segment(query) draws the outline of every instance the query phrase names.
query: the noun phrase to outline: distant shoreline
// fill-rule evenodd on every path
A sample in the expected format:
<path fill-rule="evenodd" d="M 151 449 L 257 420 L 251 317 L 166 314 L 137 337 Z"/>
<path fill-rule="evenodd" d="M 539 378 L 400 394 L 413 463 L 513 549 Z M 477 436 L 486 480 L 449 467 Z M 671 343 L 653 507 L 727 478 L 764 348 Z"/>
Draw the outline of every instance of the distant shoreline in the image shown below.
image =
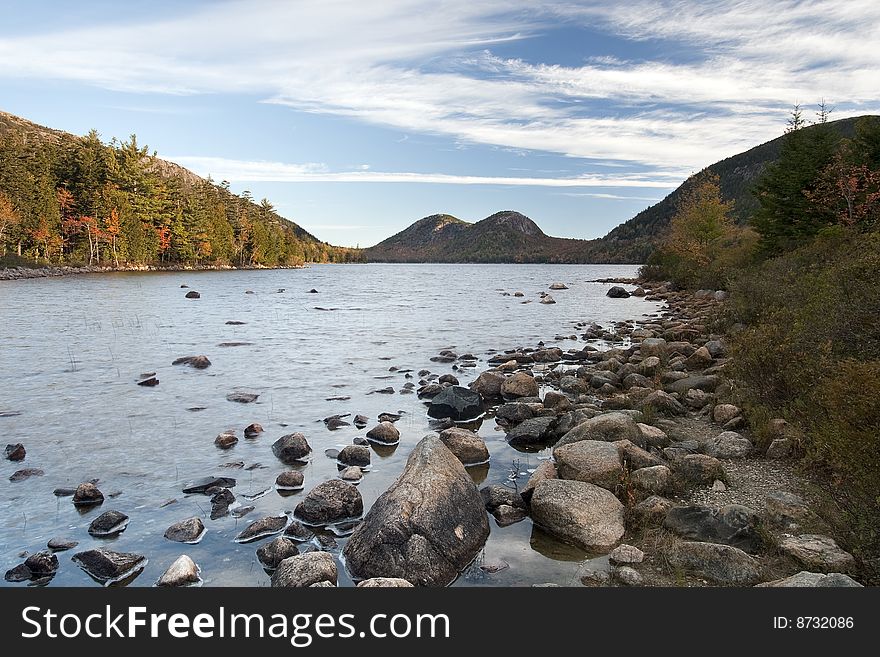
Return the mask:
<path fill-rule="evenodd" d="M 128 272 L 184 272 L 242 270 L 302 269 L 310 265 L 305 265 L 266 267 L 255 266 L 241 267 L 225 265 L 206 265 L 202 266 L 180 265 L 159 266 L 155 265 L 124 265 L 117 267 L 108 267 L 97 265 L 91 265 L 79 267 L 65 266 L 29 267 L 17 267 L 0 269 L 0 281 L 18 280 L 57 277 L 86 274 Z"/>

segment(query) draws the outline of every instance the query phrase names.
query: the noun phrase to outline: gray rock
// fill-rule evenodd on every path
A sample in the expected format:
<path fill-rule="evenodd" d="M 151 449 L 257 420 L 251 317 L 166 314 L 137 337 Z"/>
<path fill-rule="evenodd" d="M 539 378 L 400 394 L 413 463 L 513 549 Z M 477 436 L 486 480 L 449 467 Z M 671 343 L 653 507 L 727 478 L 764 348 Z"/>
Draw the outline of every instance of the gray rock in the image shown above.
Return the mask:
<path fill-rule="evenodd" d="M 756 585 L 760 587 L 861 587 L 864 586 L 847 575 L 840 573 L 815 573 L 806 571 L 802 571 L 794 575 L 785 578 L 763 583 Z"/>
<path fill-rule="evenodd" d="M 636 470 L 630 473 L 630 481 L 634 488 L 642 493 L 650 495 L 660 495 L 671 491 L 673 487 L 673 477 L 669 468 L 664 465 L 657 465 Z"/>
<path fill-rule="evenodd" d="M 74 540 L 55 537 L 51 539 L 47 542 L 47 547 L 54 552 L 65 551 L 74 548 L 80 543 Z"/>
<path fill-rule="evenodd" d="M 520 494 L 513 489 L 500 484 L 493 484 L 480 489 L 480 496 L 484 503 L 486 510 L 491 513 L 495 511 L 499 506 L 506 505 L 519 508 L 525 508 L 525 504 Z"/>
<path fill-rule="evenodd" d="M 519 507 L 506 504 L 502 504 L 495 509 L 492 513 L 499 527 L 505 527 L 521 521 L 526 518 L 528 514 L 525 509 Z"/>
<path fill-rule="evenodd" d="M 298 521 L 292 521 L 284 532 L 284 536 L 296 542 L 303 542 L 310 541 L 315 535 L 313 531 Z"/>
<path fill-rule="evenodd" d="M 212 507 L 210 518 L 214 520 L 227 515 L 229 507 L 235 500 L 235 497 L 229 489 L 225 488 L 221 488 L 212 495 L 210 500 Z"/>
<path fill-rule="evenodd" d="M 773 491 L 767 495 L 765 499 L 764 516 L 770 526 L 774 528 L 786 528 L 792 524 L 800 524 L 806 521 L 816 521 L 816 517 L 801 497 L 786 491 Z"/>
<path fill-rule="evenodd" d="M 147 562 L 144 556 L 132 553 L 121 553 L 101 548 L 75 553 L 71 559 L 92 577 L 100 583 L 107 585 L 127 578 L 143 569 Z"/>
<path fill-rule="evenodd" d="M 684 397 L 690 389 L 698 389 L 708 393 L 713 393 L 721 381 L 717 375 L 692 375 L 664 386 L 664 390 L 669 393 L 677 393 Z"/>
<path fill-rule="evenodd" d="M 283 436 L 273 443 L 272 448 L 273 454 L 282 462 L 289 465 L 300 464 L 308 461 L 312 450 L 308 442 L 303 434 L 297 432 Z"/>
<path fill-rule="evenodd" d="M 556 448 L 583 440 L 592 440 L 612 442 L 626 439 L 639 446 L 644 446 L 645 442 L 637 423 L 629 414 L 621 412 L 611 412 L 602 414 L 588 419 L 574 427 L 559 439 L 555 446 Z"/>
<path fill-rule="evenodd" d="M 625 288 L 618 286 L 614 286 L 607 291 L 606 296 L 612 298 L 627 298 L 631 296 L 629 292 Z"/>
<path fill-rule="evenodd" d="M 340 478 L 344 481 L 356 484 L 363 478 L 363 470 L 358 466 L 349 466 L 340 472 Z"/>
<path fill-rule="evenodd" d="M 625 586 L 640 586 L 644 585 L 644 580 L 640 573 L 634 569 L 628 566 L 621 566 L 613 569 L 612 574 L 613 580 Z"/>
<path fill-rule="evenodd" d="M 438 394 L 432 398 L 428 410 L 428 416 L 435 418 L 450 418 L 454 421 L 464 421 L 476 418 L 483 413 L 483 405 L 481 395 L 468 388 L 457 386 L 450 386 L 445 388 Z"/>
<path fill-rule="evenodd" d="M 96 537 L 107 537 L 114 536 L 124 531 L 128 524 L 129 518 L 126 514 L 114 510 L 110 510 L 100 515 L 91 522 L 88 529 L 89 534 Z"/>
<path fill-rule="evenodd" d="M 733 504 L 724 506 L 717 510 L 703 506 L 687 506 L 670 508 L 662 527 L 688 540 L 729 545 L 750 553 L 756 553 L 763 547 L 760 535 L 760 521 L 757 513 L 747 507 Z"/>
<path fill-rule="evenodd" d="M 712 365 L 713 359 L 709 351 L 705 347 L 701 347 L 694 352 L 685 360 L 685 366 L 687 370 L 702 370 Z"/>
<path fill-rule="evenodd" d="M 623 440 L 612 443 L 618 449 L 621 459 L 629 471 L 635 471 L 639 469 L 665 465 L 661 459 L 633 444 L 628 440 Z"/>
<path fill-rule="evenodd" d="M 651 408 L 657 413 L 667 416 L 674 416 L 686 414 L 686 410 L 680 402 L 669 394 L 661 390 L 657 390 L 652 392 L 641 401 L 640 408 Z"/>
<path fill-rule="evenodd" d="M 634 546 L 626 544 L 621 544 L 609 553 L 609 562 L 614 565 L 622 565 L 642 563 L 645 556 L 644 552 L 638 548 Z"/>
<path fill-rule="evenodd" d="M 225 477 L 206 477 L 187 483 L 181 491 L 186 494 L 198 493 L 205 494 L 210 490 L 220 488 L 226 489 L 235 487 L 237 481 L 233 478 Z M 76 494 L 74 497 L 74 503 L 76 503 Z M 87 485 L 88 484 L 84 484 L 80 487 Z M 100 498 L 103 500 L 103 496 Z"/>
<path fill-rule="evenodd" d="M 37 579 L 54 576 L 59 566 L 58 558 L 53 552 L 47 551 L 42 551 L 31 555 L 26 558 L 24 565 L 31 573 L 32 579 Z"/>
<path fill-rule="evenodd" d="M 789 458 L 793 453 L 795 446 L 794 441 L 790 438 L 777 438 L 772 441 L 768 447 L 766 453 L 766 458 L 775 460 Z"/>
<path fill-rule="evenodd" d="M 676 544 L 666 553 L 666 557 L 671 566 L 708 579 L 717 584 L 728 586 L 754 585 L 762 579 L 760 563 L 740 549 L 731 546 L 711 543 L 682 541 Z"/>
<path fill-rule="evenodd" d="M 279 563 L 271 578 L 271 587 L 308 587 L 325 582 L 333 586 L 337 584 L 338 572 L 336 564 L 332 556 L 328 552 L 317 551 L 289 557 Z"/>
<path fill-rule="evenodd" d="M 753 447 L 752 443 L 741 435 L 732 431 L 726 431 L 716 436 L 708 439 L 704 444 L 703 448 L 706 454 L 713 457 L 721 459 L 730 459 L 745 458 L 751 451 Z"/>
<path fill-rule="evenodd" d="M 200 577 L 200 569 L 188 555 L 182 555 L 176 559 L 162 575 L 156 583 L 157 587 L 172 587 L 191 586 L 200 584 L 202 581 Z"/>
<path fill-rule="evenodd" d="M 741 411 L 738 407 L 731 404 L 718 404 L 713 409 L 713 420 L 718 424 L 723 425 L 740 415 Z"/>
<path fill-rule="evenodd" d="M 535 489 L 540 482 L 546 479 L 554 479 L 558 478 L 555 465 L 552 461 L 542 461 L 531 475 L 526 485 L 523 489 L 520 494 L 524 502 L 528 504 L 530 501 Z"/>
<path fill-rule="evenodd" d="M 702 454 L 687 454 L 679 458 L 674 459 L 671 464 L 674 475 L 684 486 L 712 485 L 715 480 L 726 481 L 726 476 L 722 464 L 717 458 Z"/>
<path fill-rule="evenodd" d="M 528 403 L 510 402 L 499 406 L 495 411 L 495 418 L 503 420 L 510 424 L 517 424 L 534 417 L 534 412 Z"/>
<path fill-rule="evenodd" d="M 252 423 L 245 428 L 243 433 L 244 433 L 245 438 L 252 439 L 258 437 L 260 433 L 263 433 L 264 431 L 263 427 L 258 423 Z"/>
<path fill-rule="evenodd" d="M 542 446 L 551 440 L 551 431 L 555 421 L 555 417 L 545 416 L 525 420 L 509 431 L 506 438 L 510 446 L 526 448 L 536 446 Z"/>
<path fill-rule="evenodd" d="M 668 352 L 667 341 L 662 338 L 646 338 L 639 345 L 640 352 L 643 358 L 656 357 L 662 360 L 666 358 Z"/>
<path fill-rule="evenodd" d="M 852 555 L 841 549 L 833 539 L 827 536 L 815 534 L 803 534 L 796 536 L 784 535 L 778 544 L 779 550 L 791 557 L 809 569 L 828 573 L 833 572 L 845 573 L 852 571 L 855 565 L 855 561 Z"/>
<path fill-rule="evenodd" d="M 256 556 L 265 569 L 272 571 L 276 570 L 280 563 L 286 559 L 295 556 L 299 554 L 299 550 L 294 542 L 288 538 L 284 537 L 276 537 L 271 541 L 257 549 Z"/>
<path fill-rule="evenodd" d="M 344 554 L 349 570 L 355 578 L 399 577 L 419 585 L 444 586 L 450 583 L 473 559 L 482 547 L 489 533 L 489 525 L 482 499 L 462 464 L 436 436 L 428 435 L 419 442 L 409 457 L 404 471 L 392 486 L 380 496 L 346 544 Z"/>
<path fill-rule="evenodd" d="M 234 402 L 245 404 L 254 402 L 258 399 L 259 395 L 254 393 L 237 392 L 233 392 L 226 395 L 226 399 L 229 401 Z"/>
<path fill-rule="evenodd" d="M 267 516 L 253 522 L 235 537 L 235 541 L 239 543 L 245 543 L 257 540 L 284 531 L 289 522 L 289 518 L 285 515 L 280 516 Z"/>
<path fill-rule="evenodd" d="M 395 445 L 399 443 L 400 437 L 400 432 L 391 422 L 386 421 L 380 423 L 368 431 L 366 436 L 369 441 L 384 445 Z"/>
<path fill-rule="evenodd" d="M 319 526 L 338 523 L 360 517 L 363 513 L 363 498 L 355 485 L 339 480 L 327 480 L 315 486 L 297 506 L 294 512 L 295 517 L 308 525 Z"/>
<path fill-rule="evenodd" d="M 668 510 L 676 506 L 672 501 L 657 495 L 653 495 L 636 504 L 631 510 L 631 518 L 633 526 L 637 528 L 642 528 L 659 527 L 664 521 Z"/>
<path fill-rule="evenodd" d="M 370 465 L 371 459 L 371 452 L 368 447 L 355 445 L 348 445 L 341 450 L 338 456 L 339 463 L 348 466 L 352 466 L 365 467 Z"/>
<path fill-rule="evenodd" d="M 624 534 L 624 507 L 609 491 L 589 483 L 556 479 L 545 479 L 538 484 L 531 499 L 532 520 L 554 536 L 588 551 L 606 551 L 612 548 Z"/>
<path fill-rule="evenodd" d="M 441 440 L 465 466 L 484 464 L 489 461 L 489 453 L 485 443 L 477 434 L 469 430 L 455 427 L 440 432 L 439 436 Z"/>
<path fill-rule="evenodd" d="M 602 441 L 588 440 L 584 440 L 555 448 L 553 452 L 559 477 L 562 479 L 580 481 L 597 485 L 612 491 L 623 483 L 624 472 L 619 450 L 615 444 Z"/>
<path fill-rule="evenodd" d="M 378 577 L 359 581 L 356 586 L 360 588 L 402 588 L 413 587 L 413 584 L 402 578 L 397 578 Z"/>
<path fill-rule="evenodd" d="M 533 376 L 524 372 L 517 372 L 505 379 L 501 387 L 501 394 L 503 398 L 510 399 L 528 397 L 537 397 L 539 393 L 538 385 Z"/>
<path fill-rule="evenodd" d="M 670 439 L 663 430 L 653 426 L 641 423 L 636 423 L 642 435 L 642 441 L 639 443 L 649 447 L 653 447 L 662 448 L 667 447 L 670 443 Z"/>
<path fill-rule="evenodd" d="M 197 291 L 191 290 L 185 294 L 185 298 L 190 299 L 200 299 L 200 295 Z"/>
<path fill-rule="evenodd" d="M 198 543 L 202 538 L 205 532 L 205 528 L 201 520 L 197 517 L 193 517 L 174 524 L 167 529 L 164 534 L 165 538 L 172 541 L 191 544 Z"/>

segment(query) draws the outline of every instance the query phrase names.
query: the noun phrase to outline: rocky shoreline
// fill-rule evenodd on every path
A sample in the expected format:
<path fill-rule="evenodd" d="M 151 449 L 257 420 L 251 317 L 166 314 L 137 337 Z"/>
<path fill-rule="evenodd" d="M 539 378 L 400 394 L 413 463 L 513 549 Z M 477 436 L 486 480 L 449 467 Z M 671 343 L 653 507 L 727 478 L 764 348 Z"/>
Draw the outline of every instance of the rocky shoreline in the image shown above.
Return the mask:
<path fill-rule="evenodd" d="M 579 571 L 580 584 L 593 586 L 860 586 L 857 561 L 838 546 L 814 511 L 792 460 L 799 436 L 780 419 L 770 423 L 776 437 L 767 445 L 757 445 L 723 375 L 729 362 L 724 336 L 711 333 L 711 321 L 727 294 L 715 291 L 679 292 L 648 281 L 625 280 L 634 290 L 616 286 L 607 291 L 612 299 L 630 295 L 666 303 L 660 314 L 607 327 L 579 321 L 574 328 L 583 348 L 565 350 L 542 343 L 486 354 L 487 368 L 465 387 L 458 379 L 474 371 L 482 357 L 446 350 L 429 359 L 456 372 L 440 374 L 423 369 L 400 390 L 416 394 L 426 405 L 433 431 L 414 447 L 401 474 L 368 510 L 356 485 L 370 465 L 371 455 L 399 444 L 398 414 L 382 413 L 375 422 L 359 414 L 352 422 L 368 432 L 341 450 L 326 450 L 339 466 L 339 478 L 321 482 L 305 481 L 300 467 L 312 457 L 312 448 L 303 433 L 286 434 L 272 444 L 271 453 L 289 469 L 276 477 L 278 492 L 308 490 L 292 513 L 258 518 L 233 537 L 238 544 L 270 539 L 255 551 L 274 587 L 337 586 L 342 565 L 358 586 L 445 586 L 475 566 L 490 575 L 507 564 L 483 564 L 479 558 L 489 533 L 528 519 L 555 538 L 593 555 L 607 555 L 606 566 Z M 505 431 L 507 444 L 524 453 L 541 454 L 537 469 L 512 473 L 506 483 L 477 487 L 469 470 L 488 467 L 489 449 L 475 429 L 492 418 Z M 148 557 L 102 548 L 75 553 L 71 560 L 102 585 L 132 581 L 143 571 Z M 211 509 L 209 522 L 230 514 L 240 518 L 254 508 L 236 499 L 234 478 L 213 476 L 186 484 L 183 494 L 207 496 Z M 49 582 L 60 566 L 56 553 L 76 546 L 78 541 L 58 536 L 5 574 L 7 581 Z M 156 582 L 161 586 L 201 585 L 201 569 L 187 554 L 181 554 Z M 183 544 L 197 544 L 208 529 L 201 518 L 187 518 L 168 526 L 164 538 Z M 89 535 L 116 536 L 137 519 L 110 509 L 91 520 Z M 75 489 L 55 491 L 82 509 L 104 505 L 105 497 L 93 482 L 84 482 Z M 226 451 L 239 441 L 230 430 L 215 439 L 216 448 Z M 5 457 L 18 462 L 26 457 L 25 445 L 8 445 Z M 264 428 L 254 423 L 243 430 L 245 439 L 258 440 Z M 327 429 L 348 425 L 345 414 L 324 419 Z M 183 357 L 179 364 L 210 367 L 208 359 Z M 14 482 L 43 472 L 27 467 L 13 474 Z M 334 536 L 348 538 L 341 551 Z M 549 582 L 535 585 L 569 585 L 573 582 Z"/>
<path fill-rule="evenodd" d="M 242 267 L 227 265 L 206 265 L 202 266 L 186 265 L 170 265 L 166 266 L 152 265 L 125 265 L 119 266 L 88 265 L 79 267 L 64 266 L 24 267 L 4 268 L 0 269 L 0 281 L 18 280 L 67 276 L 86 274 L 93 274 L 123 272 L 181 272 L 280 269 L 298 269 L 303 268 L 307 265 L 296 266 L 258 267 L 254 266 Z"/>

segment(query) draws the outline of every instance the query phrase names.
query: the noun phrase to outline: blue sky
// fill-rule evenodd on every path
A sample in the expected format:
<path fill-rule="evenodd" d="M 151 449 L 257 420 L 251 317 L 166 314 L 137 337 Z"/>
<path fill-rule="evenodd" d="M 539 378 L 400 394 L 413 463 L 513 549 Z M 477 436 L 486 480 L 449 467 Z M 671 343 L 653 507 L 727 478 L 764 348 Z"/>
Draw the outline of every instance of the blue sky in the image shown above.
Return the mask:
<path fill-rule="evenodd" d="M 135 134 L 161 156 L 272 201 L 279 211 L 328 242 L 370 246 L 428 214 L 446 212 L 473 222 L 501 209 L 516 209 L 532 217 L 549 235 L 596 238 L 666 195 L 692 172 L 781 134 L 790 105 L 798 101 L 810 112 L 822 97 L 835 108 L 831 119 L 880 111 L 880 4 L 876 0 L 792 1 L 559 2 L 468 0 L 329 0 L 123 3 L 106 1 L 0 2 L 0 109 L 80 135 L 95 127 L 105 139 Z"/>

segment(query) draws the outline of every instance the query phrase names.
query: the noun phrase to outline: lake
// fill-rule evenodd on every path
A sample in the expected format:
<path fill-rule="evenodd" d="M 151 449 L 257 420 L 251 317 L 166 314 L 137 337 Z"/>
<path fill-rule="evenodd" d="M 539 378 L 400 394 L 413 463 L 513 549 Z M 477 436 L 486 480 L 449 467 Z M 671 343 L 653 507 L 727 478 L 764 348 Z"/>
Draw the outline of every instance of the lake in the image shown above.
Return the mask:
<path fill-rule="evenodd" d="M 604 295 L 610 285 L 588 282 L 599 278 L 635 276 L 637 266 L 497 265 L 370 265 L 322 265 L 296 270 L 98 274 L 0 283 L 0 428 L 8 443 L 22 442 L 28 451 L 24 462 L 0 461 L 0 553 L 4 570 L 23 561 L 19 553 L 40 551 L 53 536 L 80 541 L 76 550 L 57 553 L 61 567 L 49 586 L 97 585 L 69 559 L 73 552 L 100 546 L 147 555 L 149 564 L 131 586 L 151 586 L 177 556 L 187 553 L 200 565 L 205 586 L 269 586 L 269 578 L 254 555 L 263 542 L 235 544 L 234 536 L 258 517 L 291 511 L 313 486 L 338 474 L 336 462 L 323 454 L 326 449 L 340 448 L 366 433 L 351 426 L 329 431 L 322 419 L 337 414 L 366 414 L 374 425 L 379 412 L 401 413 L 399 447 L 372 454 L 372 465 L 359 485 L 366 509 L 397 478 L 412 447 L 430 430 L 425 405 L 415 394 L 400 394 L 404 384 L 424 368 L 438 375 L 453 372 L 464 386 L 487 368 L 488 351 L 538 345 L 582 349 L 583 341 L 555 340 L 556 334 L 571 335 L 577 322 L 611 323 L 657 313 L 662 304 L 638 298 L 610 299 Z M 576 584 L 588 555 L 547 536 L 528 520 L 500 529 L 490 515 L 491 534 L 481 556 L 453 585 Z M 478 429 L 491 454 L 489 466 L 470 472 L 479 485 L 517 481 L 520 487 L 548 452 L 525 454 L 511 448 L 491 418 Z M 278 437 L 297 431 L 304 433 L 314 452 L 301 493 L 283 498 L 273 487 L 276 476 L 287 468 L 274 457 L 269 447 Z M 209 498 L 180 492 L 185 483 L 209 474 L 237 478 L 233 491 L 241 504 L 256 507 L 249 515 L 209 520 Z M 53 490 L 95 479 L 107 498 L 102 506 L 80 513 L 68 497 L 54 497 Z M 96 539 L 86 532 L 91 520 L 112 508 L 130 515 L 129 527 L 114 539 Z M 202 517 L 208 531 L 198 545 L 182 545 L 162 538 L 169 524 L 194 516 Z M 452 370 L 454 363 L 432 363 L 429 358 L 448 348 L 478 356 L 477 368 Z M 170 364 L 178 357 L 205 354 L 213 365 L 204 371 Z M 214 445 L 216 435 L 234 428 L 240 441 L 225 452 Z M 539 295 L 557 280 L 571 288 L 552 292 L 556 305 L 538 304 Z M 46 474 L 11 483 L 10 474 L 23 467 L 42 469 Z M 226 401 L 232 391 L 260 394 L 255 404 Z M 266 431 L 254 440 L 243 438 L 243 428 L 257 421 Z M 155 388 L 135 385 L 141 374 L 153 372 L 160 382 Z M 201 299 L 187 299 L 182 284 L 200 292 Z M 339 585 L 352 585 L 341 566 Z M 480 566 L 507 566 L 491 574 Z M 368 393 L 391 386 L 395 394 Z M 338 558 L 346 539 L 330 551 Z"/>

